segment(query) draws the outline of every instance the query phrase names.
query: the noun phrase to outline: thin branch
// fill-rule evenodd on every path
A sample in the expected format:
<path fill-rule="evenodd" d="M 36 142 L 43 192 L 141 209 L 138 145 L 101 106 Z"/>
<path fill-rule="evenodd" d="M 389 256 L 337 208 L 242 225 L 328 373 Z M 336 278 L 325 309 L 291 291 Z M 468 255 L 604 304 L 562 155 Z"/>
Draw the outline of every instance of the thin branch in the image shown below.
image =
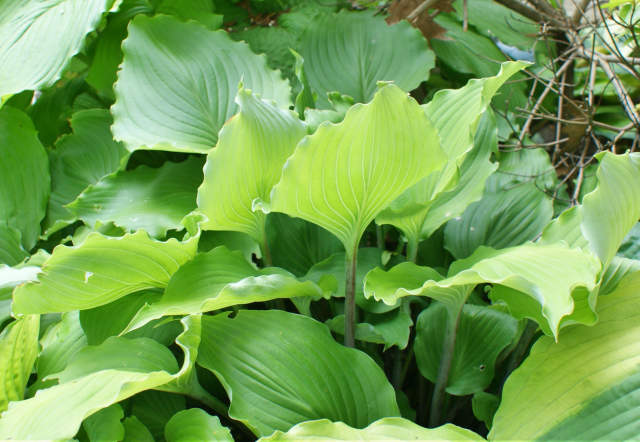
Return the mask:
<path fill-rule="evenodd" d="M 407 16 L 406 19 L 410 22 L 411 22 L 424 12 L 426 11 L 435 5 L 439 0 L 426 0 L 422 3 Z"/>

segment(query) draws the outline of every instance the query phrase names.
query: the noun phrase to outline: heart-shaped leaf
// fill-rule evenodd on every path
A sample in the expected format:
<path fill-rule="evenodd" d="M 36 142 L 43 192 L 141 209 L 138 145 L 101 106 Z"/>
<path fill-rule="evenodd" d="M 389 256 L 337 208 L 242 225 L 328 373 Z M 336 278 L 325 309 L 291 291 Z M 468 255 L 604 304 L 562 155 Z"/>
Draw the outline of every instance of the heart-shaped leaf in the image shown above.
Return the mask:
<path fill-rule="evenodd" d="M 203 441 L 221 441 L 232 442 L 233 439 L 228 428 L 222 426 L 218 417 L 207 414 L 204 410 L 194 408 L 182 411 L 174 415 L 165 426 L 165 435 L 167 442 L 175 442 L 192 440 Z"/>

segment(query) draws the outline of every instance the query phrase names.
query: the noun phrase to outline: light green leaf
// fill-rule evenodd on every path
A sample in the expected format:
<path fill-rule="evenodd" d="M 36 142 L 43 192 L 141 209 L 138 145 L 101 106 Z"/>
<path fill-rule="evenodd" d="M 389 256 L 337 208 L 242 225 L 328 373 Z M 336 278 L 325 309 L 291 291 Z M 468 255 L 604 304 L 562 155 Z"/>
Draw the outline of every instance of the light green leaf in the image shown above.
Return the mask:
<path fill-rule="evenodd" d="M 163 294 L 153 290 L 133 293 L 110 303 L 99 307 L 80 312 L 80 321 L 87 336 L 89 345 L 95 346 L 102 344 L 108 337 L 121 335 L 138 312 L 145 304 L 159 301 Z M 132 332 L 124 334 L 125 339 L 134 339 L 144 337 L 152 339 L 166 346 L 171 345 L 182 331 L 180 323 L 176 321 L 160 324 L 161 320 L 155 320 Z"/>
<path fill-rule="evenodd" d="M 61 323 L 55 334 L 55 341 L 49 345 L 39 354 L 36 367 L 38 376 L 37 381 L 30 386 L 28 392 L 28 397 L 33 397 L 38 390 L 45 389 L 58 384 L 57 379 L 43 380 L 49 375 L 63 371 L 72 357 L 80 350 L 84 348 L 88 345 L 87 338 L 80 322 L 77 311 L 63 313 Z"/>
<path fill-rule="evenodd" d="M 40 233 L 40 222 L 45 215 L 51 187 L 47 155 L 38 138 L 32 122 L 25 114 L 14 108 L 8 106 L 0 109 L 0 221 L 5 221 L 8 226 L 19 230 L 22 235 L 21 241 L 24 249 L 29 252 L 34 246 Z M 0 36 L 0 42 L 4 41 Z"/>
<path fill-rule="evenodd" d="M 229 429 L 223 426 L 217 416 L 211 416 L 201 409 L 193 408 L 191 409 L 182 411 L 176 414 L 170 419 L 165 428 L 165 435 L 167 442 L 192 441 L 233 441 Z"/>
<path fill-rule="evenodd" d="M 178 394 L 149 390 L 138 394 L 131 399 L 132 404 L 131 409 L 132 415 L 136 416 L 140 421 L 148 430 L 156 442 L 160 442 L 165 441 L 164 431 L 166 424 L 170 419 L 175 414 L 186 409 L 186 402 L 184 396 Z"/>
<path fill-rule="evenodd" d="M 327 92 L 328 100 L 334 108 L 336 110 L 328 110 L 306 109 L 304 112 L 308 133 L 310 135 L 314 134 L 319 126 L 325 122 L 329 122 L 335 124 L 342 122 L 348 109 L 355 104 L 353 98 L 347 95 L 342 95 L 338 92 Z"/>
<path fill-rule="evenodd" d="M 153 11 L 153 5 L 148 0 L 123 0 L 116 12 L 111 12 L 107 18 L 107 25 L 98 35 L 95 42 L 95 53 L 85 81 L 95 88 L 103 95 L 113 100 L 115 96 L 113 90 L 113 85 L 117 79 L 118 66 L 123 62 L 122 42 L 127 36 L 127 27 L 131 19 L 139 14 L 150 15 Z"/>
<path fill-rule="evenodd" d="M 10 267 L 0 263 L 0 323 L 4 322 L 11 317 L 12 303 L 13 300 L 12 295 L 15 287 L 28 281 L 37 281 L 37 276 L 41 271 L 40 267 L 32 266 L 27 266 L 19 269 Z"/>
<path fill-rule="evenodd" d="M 640 272 L 624 278 L 614 292 L 598 300 L 598 323 L 591 327 L 577 326 L 567 329 L 558 343 L 547 337 L 539 338 L 524 363 L 509 377 L 504 387 L 502 402 L 495 416 L 490 436 L 491 440 L 629 440 L 637 436 L 637 420 L 635 410 L 640 406 L 638 365 L 640 361 L 640 343 L 637 338 L 640 331 L 639 316 Z"/>
<path fill-rule="evenodd" d="M 491 430 L 494 416 L 500 404 L 500 397 L 483 391 L 477 391 L 472 398 L 472 409 L 474 414 L 478 420 L 485 422 L 488 430 Z"/>
<path fill-rule="evenodd" d="M 38 353 L 38 338 L 40 322 L 40 315 L 27 315 L 22 318 L 9 324 L 0 335 L 0 411 L 6 411 L 10 401 L 23 401 L 26 386 Z"/>
<path fill-rule="evenodd" d="M 423 428 L 412 422 L 401 418 L 387 418 L 376 421 L 362 430 L 352 428 L 341 422 L 335 422 L 325 419 L 302 423 L 297 425 L 287 432 L 276 431 L 272 436 L 260 439 L 260 442 L 293 441 L 353 441 L 357 440 L 380 441 L 413 441 L 417 440 L 426 441 L 484 441 L 485 439 L 469 430 L 449 424 L 433 429 Z"/>
<path fill-rule="evenodd" d="M 517 321 L 507 314 L 492 308 L 466 304 L 462 309 L 457 330 L 454 352 L 446 389 L 447 393 L 460 396 L 469 395 L 482 390 L 489 386 L 495 374 L 495 362 L 502 350 L 510 344 L 516 333 Z M 423 376 L 435 383 L 438 373 L 449 315 L 445 306 L 440 303 L 433 303 L 419 315 L 416 327 L 416 337 L 414 348 L 417 364 Z"/>
<path fill-rule="evenodd" d="M 90 186 L 73 202 L 65 206 L 86 224 L 90 227 L 111 222 L 129 232 L 144 229 L 154 238 L 165 238 L 167 230 L 181 230 L 185 227 L 181 223 L 182 219 L 196 208 L 196 192 L 203 179 L 202 169 L 204 162 L 200 157 L 191 157 L 181 163 L 166 162 L 162 167 L 156 169 L 141 166 L 132 171 L 121 171 L 103 178 L 95 184 Z"/>
<path fill-rule="evenodd" d="M 446 159 L 438 141 L 438 135 L 423 111 L 414 100 L 394 85 L 379 83 L 379 89 L 372 102 L 366 105 L 356 105 L 348 111 L 344 121 L 338 125 L 324 124 L 312 135 L 303 139 L 293 155 L 285 164 L 281 181 L 274 187 L 271 197 L 273 211 L 281 212 L 310 221 L 328 230 L 340 239 L 350 256 L 355 253 L 360 238 L 365 229 L 380 211 L 404 191 L 430 173 L 442 166 Z M 393 171 L 403 170 L 402 175 Z"/>
<path fill-rule="evenodd" d="M 9 266 L 13 266 L 25 260 L 30 255 L 21 247 L 21 238 L 22 234 L 19 230 L 12 227 L 9 227 L 5 221 L 0 221 L 0 264 L 5 264 Z"/>
<path fill-rule="evenodd" d="M 602 275 L 598 296 L 603 296 L 608 294 L 615 290 L 621 280 L 628 275 L 640 271 L 640 261 L 618 257 L 614 257 L 611 263 Z"/>
<path fill-rule="evenodd" d="M 125 431 L 124 437 L 121 442 L 155 442 L 154 438 L 144 424 L 143 424 L 134 416 L 126 418 L 123 422 L 123 426 Z"/>
<path fill-rule="evenodd" d="M 555 170 L 551 164 L 551 159 L 547 151 L 542 148 L 527 148 L 517 150 L 500 152 L 498 171 L 487 180 L 486 186 L 486 191 L 494 193 L 504 189 L 513 187 L 518 183 L 529 183 L 534 182 L 540 189 L 554 189 L 557 184 L 557 179 Z"/>
<path fill-rule="evenodd" d="M 544 331 L 557 337 L 560 322 L 570 320 L 588 324 L 595 323 L 596 317 L 594 312 L 596 291 L 596 275 L 602 270 L 600 265 L 591 252 L 568 248 L 564 242 L 552 245 L 541 246 L 529 243 L 516 247 L 500 250 L 480 247 L 469 258 L 455 262 L 449 269 L 449 277 L 441 280 L 427 280 L 420 288 L 404 290 L 401 279 L 392 270 L 386 274 L 391 281 L 379 293 L 368 274 L 367 279 L 371 284 L 364 295 L 380 299 L 390 305 L 396 303 L 399 298 L 407 296 L 427 296 L 444 303 L 452 313 L 456 312 L 464 303 L 475 285 L 482 283 L 493 284 L 492 298 L 495 302 L 502 297 L 495 296 L 495 290 L 501 286 L 511 289 L 509 299 L 501 298 L 509 305 L 511 313 L 517 320 L 527 316 L 538 321 Z M 385 275 L 377 270 L 376 284 L 385 280 Z"/>
<path fill-rule="evenodd" d="M 161 15 L 154 18 L 138 15 L 130 22 L 128 38 L 123 42 L 124 58 L 115 88 L 116 102 L 111 109 L 114 116 L 113 131 L 116 139 L 124 141 L 128 150 L 147 149 L 205 153 L 216 145 L 219 130 L 227 120 L 237 112 L 237 105 L 230 94 L 243 76 L 244 83 L 263 99 L 274 100 L 281 109 L 288 109 L 290 102 L 290 88 L 288 82 L 280 79 L 278 73 L 267 68 L 265 57 L 254 55 L 245 43 L 234 43 L 225 31 L 211 31 L 201 24 L 194 22 L 181 23 L 172 17 Z"/>
<path fill-rule="evenodd" d="M 435 65 L 434 55 L 421 33 L 407 22 L 403 21 L 391 26 L 387 25 L 382 15 L 374 16 L 374 9 L 361 12 L 353 12 L 343 9 L 336 15 L 317 14 L 300 37 L 297 50 L 305 60 L 307 76 L 312 87 L 318 94 L 317 106 L 321 109 L 330 109 L 326 93 L 336 91 L 351 96 L 357 103 L 367 103 L 374 97 L 377 81 L 393 81 L 401 90 L 408 92 L 414 89 L 429 78 L 429 72 Z"/>
<path fill-rule="evenodd" d="M 2 416 L 3 424 L 0 428 L 0 438 L 19 440 L 65 441 L 74 437 L 83 420 L 99 410 L 129 397 L 139 392 L 166 383 L 172 376 L 164 371 L 145 373 L 132 371 L 102 370 L 84 377 L 75 382 L 71 382 L 44 390 L 33 398 L 13 404 Z"/>
<path fill-rule="evenodd" d="M 449 220 L 461 215 L 469 204 L 481 198 L 484 192 L 485 182 L 498 167 L 497 163 L 491 163 L 490 159 L 492 154 L 497 151 L 497 133 L 495 125 L 495 117 L 492 111 L 486 110 L 481 118 L 474 136 L 474 146 L 465 157 L 460 169 L 460 180 L 457 186 L 451 190 L 438 194 L 430 204 L 420 234 L 421 239 L 429 238 L 442 225 Z"/>
<path fill-rule="evenodd" d="M 18 93 L 24 90 L 40 90 L 54 85 L 66 70 L 72 57 L 82 49 L 87 34 L 95 29 L 100 23 L 103 13 L 111 7 L 113 0 L 97 0 L 93 1 L 75 0 L 64 0 L 43 3 L 37 0 L 3 2 L 0 12 L 0 58 L 3 66 L 13 66 L 13 69 L 4 69 L 0 76 L 0 97 Z"/>
<path fill-rule="evenodd" d="M 234 319 L 227 318 L 228 313 L 202 317 L 202 339 L 197 363 L 213 372 L 219 378 L 231 399 L 230 417 L 245 423 L 258 435 L 270 435 L 276 430 L 287 431 L 296 424 L 309 420 L 325 418 L 361 428 L 383 417 L 399 415 L 394 392 L 381 369 L 367 356 L 357 350 L 344 347 L 334 341 L 326 327 L 310 318 L 275 310 L 265 311 L 241 310 Z"/>
<path fill-rule="evenodd" d="M 38 281 L 26 283 L 15 290 L 13 309 L 15 314 L 59 312 L 90 309 L 106 304 L 133 292 L 154 287 L 162 288 L 168 284 L 170 276 L 183 264 L 191 259 L 196 253 L 198 239 L 197 235 L 183 242 L 173 239 L 163 242 L 152 240 L 143 229 L 136 233 L 117 238 L 107 237 L 97 232 L 91 233 L 81 245 L 72 247 L 58 246 L 51 257 L 43 264 L 43 272 L 38 275 Z"/>
<path fill-rule="evenodd" d="M 410 327 L 414 324 L 410 317 L 401 307 L 388 312 L 380 314 L 369 313 L 364 317 L 363 322 L 356 324 L 355 335 L 355 339 L 378 344 L 384 344 L 384 351 L 396 344 L 400 350 L 406 348 L 409 339 L 410 331 Z M 345 327 L 344 315 L 339 315 L 325 322 L 331 331 L 343 335 Z"/>
<path fill-rule="evenodd" d="M 282 175 L 282 167 L 295 150 L 297 144 L 306 134 L 305 126 L 292 111 L 279 109 L 273 101 L 262 100 L 250 90 L 244 88 L 241 82 L 236 98 L 240 111 L 221 129 L 217 146 L 209 152 L 204 170 L 205 179 L 198 191 L 198 208 L 209 220 L 202 225 L 204 230 L 223 230 L 240 231 L 248 234 L 262 245 L 265 241 L 265 214 L 261 211 L 253 212 L 252 207 L 253 201 L 257 199 L 269 204 L 271 191 Z"/>
<path fill-rule="evenodd" d="M 589 242 L 589 247 L 603 263 L 604 269 L 608 266 L 624 238 L 640 217 L 640 153 L 617 155 L 605 152 L 597 156 L 600 162 L 600 166 L 597 173 L 599 183 L 595 191 L 585 196 L 583 200 L 581 228 L 584 236 Z"/>
<path fill-rule="evenodd" d="M 356 284 L 355 295 L 358 306 L 368 311 L 376 313 L 383 313 L 391 310 L 397 307 L 397 305 L 385 305 L 384 303 L 366 299 L 363 291 L 365 276 L 372 270 L 377 267 L 382 266 L 382 250 L 375 248 L 358 249 L 358 257 L 356 271 Z M 300 278 L 301 281 L 313 281 L 320 285 L 323 277 L 327 275 L 334 275 L 337 281 L 337 288 L 333 296 L 336 297 L 345 297 L 346 267 L 346 254 L 342 252 L 333 255 L 321 262 L 311 267 L 305 276 Z"/>
<path fill-rule="evenodd" d="M 224 246 L 233 251 L 241 251 L 247 261 L 255 266 L 252 259 L 255 254 L 257 258 L 261 258 L 260 248 L 257 242 L 247 234 L 239 232 L 225 231 L 204 231 L 201 235 L 198 245 L 198 253 L 205 253 L 210 251 L 219 246 Z M 283 267 L 282 265 L 274 264 L 279 267 Z M 274 217 L 269 217 L 269 219 Z"/>
<path fill-rule="evenodd" d="M 536 238 L 551 220 L 553 216 L 553 201 L 533 183 L 528 183 L 506 190 L 485 194 L 481 200 L 468 206 L 462 215 L 448 222 L 445 231 L 445 248 L 451 252 L 453 256 L 459 259 L 467 258 L 481 245 L 499 249 L 516 246 Z"/>
<path fill-rule="evenodd" d="M 267 241 L 274 265 L 285 269 L 299 277 L 304 275 L 315 265 L 344 250 L 343 246 L 337 238 L 329 232 L 321 227 L 299 218 L 294 218 L 282 213 L 272 213 L 267 217 L 266 226 Z"/>
<path fill-rule="evenodd" d="M 551 221 L 543 231 L 542 235 L 536 244 L 543 245 L 551 245 L 561 241 L 566 242 L 570 248 L 578 247 L 582 249 L 588 249 L 588 242 L 583 236 L 581 227 L 582 215 L 582 206 L 575 206 L 563 212 L 558 218 Z"/>
<path fill-rule="evenodd" d="M 625 237 L 622 242 L 618 250 L 617 255 L 625 258 L 634 259 L 640 259 L 640 223 L 636 223 Z"/>
<path fill-rule="evenodd" d="M 110 129 L 113 119 L 108 110 L 88 110 L 75 113 L 71 119 L 71 125 L 75 134 L 65 136 L 57 142 L 55 150 L 49 150 L 49 158 L 51 173 L 51 196 L 47 209 L 47 214 L 43 222 L 43 236 L 47 237 L 51 234 L 76 221 L 77 217 L 68 210 L 64 206 L 72 202 L 89 186 L 98 182 L 102 177 L 115 172 L 126 164 L 128 153 L 122 144 L 114 141 Z"/>
<path fill-rule="evenodd" d="M 118 404 L 114 404 L 105 408 L 90 416 L 83 422 L 83 426 L 91 442 L 117 442 L 122 440 L 125 434 L 125 430 L 121 422 L 124 415 L 122 407 Z"/>
<path fill-rule="evenodd" d="M 300 282 L 287 272 L 279 268 L 271 267 L 259 270 L 250 265 L 241 252 L 232 252 L 222 245 L 208 253 L 198 254 L 192 261 L 183 265 L 170 280 L 162 299 L 157 302 L 144 305 L 127 326 L 123 333 L 139 328 L 150 321 L 165 316 L 194 314 L 216 310 L 231 306 L 266 301 L 279 298 L 322 296 L 322 290 L 311 281 Z"/>
<path fill-rule="evenodd" d="M 296 52 L 292 49 L 289 49 L 295 58 L 295 73 L 302 87 L 296 99 L 294 107 L 300 118 L 304 120 L 305 116 L 305 109 L 314 109 L 317 96 L 311 89 L 304 68 L 304 59 Z"/>

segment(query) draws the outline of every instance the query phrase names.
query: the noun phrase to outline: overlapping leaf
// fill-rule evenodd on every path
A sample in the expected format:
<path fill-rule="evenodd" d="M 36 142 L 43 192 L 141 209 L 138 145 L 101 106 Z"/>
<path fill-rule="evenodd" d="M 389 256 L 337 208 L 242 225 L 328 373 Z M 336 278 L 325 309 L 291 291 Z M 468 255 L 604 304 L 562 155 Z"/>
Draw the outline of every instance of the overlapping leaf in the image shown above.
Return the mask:
<path fill-rule="evenodd" d="M 0 264 L 5 264 L 9 266 L 13 266 L 25 260 L 30 255 L 21 247 L 21 238 L 22 234 L 19 230 L 12 227 L 9 227 L 5 221 L 0 221 Z"/>
<path fill-rule="evenodd" d="M 32 122 L 24 113 L 11 107 L 5 107 L 0 110 L 0 221 L 5 221 L 8 226 L 19 230 L 22 235 L 21 242 L 24 249 L 29 252 L 35 244 L 40 233 L 40 221 L 44 218 L 51 188 L 47 155 L 38 138 Z"/>
<path fill-rule="evenodd" d="M 219 130 L 226 121 L 237 112 L 237 106 L 229 92 L 234 90 L 243 76 L 245 85 L 264 99 L 274 100 L 280 108 L 287 109 L 290 103 L 290 88 L 288 82 L 281 79 L 278 73 L 269 69 L 265 58 L 252 53 L 245 43 L 234 43 L 225 31 L 211 31 L 197 22 L 181 23 L 173 17 L 161 15 L 151 18 L 139 14 L 130 22 L 128 38 L 123 42 L 124 60 L 115 86 L 116 102 L 111 110 L 114 116 L 113 131 L 116 139 L 123 141 L 128 150 L 149 149 L 205 153 L 216 145 Z"/>
<path fill-rule="evenodd" d="M 165 435 L 167 442 L 175 442 L 192 440 L 205 441 L 223 441 L 232 442 L 233 439 L 228 428 L 222 426 L 218 417 L 209 415 L 204 410 L 192 408 L 188 410 L 182 411 L 176 414 L 170 419 L 165 428 Z"/>
<path fill-rule="evenodd" d="M 0 63 L 4 66 L 13 66 L 13 69 L 3 69 L 0 75 L 0 98 L 4 103 L 5 97 L 28 89 L 39 90 L 52 86 L 63 75 L 72 57 L 81 50 L 85 43 L 85 36 L 99 25 L 104 12 L 108 10 L 114 2 L 113 0 L 97 0 L 93 1 L 75 0 L 64 0 L 52 2 L 41 2 L 37 0 L 29 0 L 17 2 L 3 2 L 0 12 Z"/>
<path fill-rule="evenodd" d="M 106 304 L 130 293 L 152 287 L 164 287 L 168 284 L 170 276 L 177 271 L 180 266 L 191 259 L 196 254 L 198 235 L 183 242 L 172 239 L 165 242 L 154 241 L 143 229 L 134 234 L 128 234 L 119 238 L 107 237 L 97 232 L 90 234 L 81 245 L 72 247 L 58 246 L 51 257 L 43 264 L 43 272 L 38 275 L 38 281 L 26 283 L 15 290 L 13 311 L 17 314 L 59 312 L 90 309 Z"/>
<path fill-rule="evenodd" d="M 241 85 L 235 100 L 241 111 L 227 123 L 220 132 L 217 146 L 208 155 L 204 171 L 205 179 L 198 191 L 198 209 L 209 219 L 202 227 L 207 230 L 229 230 L 247 233 L 262 245 L 265 241 L 265 214 L 261 211 L 253 212 L 252 207 L 253 201 L 258 198 L 266 203 L 270 203 L 270 194 L 273 187 L 281 178 L 283 165 L 293 153 L 297 144 L 307 134 L 304 125 L 292 111 L 279 109 L 273 101 L 263 100 Z"/>
<path fill-rule="evenodd" d="M 379 89 L 372 102 L 366 105 L 356 105 L 348 111 L 344 121 L 338 125 L 324 124 L 312 135 L 303 139 L 293 155 L 285 164 L 281 181 L 275 186 L 271 196 L 272 210 L 308 220 L 330 231 L 341 240 L 349 255 L 352 255 L 364 230 L 378 213 L 405 190 L 430 173 L 441 167 L 445 160 L 445 155 L 439 144 L 437 133 L 418 104 L 394 85 L 379 83 Z"/>
<path fill-rule="evenodd" d="M 55 150 L 49 151 L 49 159 L 51 174 L 51 196 L 47 209 L 47 214 L 43 222 L 43 233 L 45 237 L 74 222 L 78 218 L 63 206 L 72 202 L 89 186 L 98 182 L 102 177 L 115 172 L 125 164 L 128 153 L 122 144 L 114 141 L 110 128 L 113 120 L 108 110 L 88 110 L 75 113 L 70 121 L 75 134 L 65 136 L 57 142 Z"/>
<path fill-rule="evenodd" d="M 321 109 L 330 109 L 326 93 L 336 91 L 351 96 L 357 103 L 367 103 L 374 97 L 377 81 L 393 81 L 402 90 L 409 92 L 428 79 L 430 70 L 434 67 L 434 56 L 420 32 L 404 21 L 392 26 L 387 25 L 382 15 L 374 16 L 374 11 L 352 12 L 345 9 L 333 15 L 318 14 L 302 34 L 298 46 L 298 51 L 305 61 L 305 66 L 310 85 L 318 94 L 317 106 Z"/>
<path fill-rule="evenodd" d="M 196 208 L 196 192 L 203 179 L 202 169 L 204 162 L 201 158 L 192 157 L 181 163 L 167 162 L 158 169 L 141 166 L 130 172 L 119 172 L 105 177 L 95 184 L 90 186 L 73 202 L 65 206 L 87 225 L 91 227 L 111 222 L 127 231 L 133 232 L 139 229 L 144 229 L 154 238 L 165 238 L 167 230 L 181 230 L 185 227 L 181 223 L 182 219 Z"/>
<path fill-rule="evenodd" d="M 228 313 L 202 318 L 202 339 L 197 362 L 217 375 L 231 399 L 230 416 L 251 426 L 258 435 L 271 435 L 275 430 L 286 431 L 298 423 L 310 420 L 326 418 L 332 421 L 340 421 L 357 428 L 362 428 L 381 418 L 399 415 L 394 392 L 381 369 L 367 356 L 357 350 L 344 347 L 336 343 L 325 326 L 309 318 L 275 310 L 267 311 L 255 311 L 241 310 L 234 319 L 227 318 Z"/>
<path fill-rule="evenodd" d="M 633 438 L 637 432 L 636 410 L 640 404 L 638 384 L 639 380 L 637 367 L 640 362 L 640 343 L 638 339 L 639 313 L 640 274 L 636 273 L 624 279 L 613 293 L 598 300 L 598 323 L 592 327 L 578 326 L 567 329 L 558 343 L 547 337 L 540 338 L 533 347 L 530 355 L 519 369 L 510 376 L 504 387 L 502 402 L 494 419 L 490 439 L 495 440 L 627 440 Z"/>

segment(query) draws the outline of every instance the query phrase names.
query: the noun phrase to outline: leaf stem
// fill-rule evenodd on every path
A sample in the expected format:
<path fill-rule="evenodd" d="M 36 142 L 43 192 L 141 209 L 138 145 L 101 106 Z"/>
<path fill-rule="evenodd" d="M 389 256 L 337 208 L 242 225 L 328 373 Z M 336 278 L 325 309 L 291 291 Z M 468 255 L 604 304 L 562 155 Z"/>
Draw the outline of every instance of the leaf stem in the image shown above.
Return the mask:
<path fill-rule="evenodd" d="M 263 227 L 263 236 L 262 234 L 263 239 L 261 243 L 259 243 L 260 247 L 260 249 L 265 267 L 273 267 L 273 263 L 267 241 L 266 234 Z"/>
<path fill-rule="evenodd" d="M 417 260 L 417 256 L 419 244 L 419 242 L 417 238 L 406 238 L 408 239 L 407 244 L 407 262 L 410 262 L 416 264 Z"/>
<path fill-rule="evenodd" d="M 454 353 L 454 349 L 462 306 L 462 304 L 454 318 L 450 316 L 446 327 L 442 353 L 431 405 L 429 421 L 429 427 L 434 428 L 441 425 L 442 411 L 445 395 L 445 391 Z"/>
<path fill-rule="evenodd" d="M 376 224 L 376 230 L 377 248 L 381 250 L 385 250 L 385 240 L 384 235 L 383 226 Z"/>
<path fill-rule="evenodd" d="M 351 253 L 347 252 L 346 257 L 346 270 L 345 293 L 345 328 L 344 343 L 346 347 L 353 348 L 355 347 L 355 333 L 356 315 L 355 300 L 356 280 L 357 258 L 357 245 Z"/>

